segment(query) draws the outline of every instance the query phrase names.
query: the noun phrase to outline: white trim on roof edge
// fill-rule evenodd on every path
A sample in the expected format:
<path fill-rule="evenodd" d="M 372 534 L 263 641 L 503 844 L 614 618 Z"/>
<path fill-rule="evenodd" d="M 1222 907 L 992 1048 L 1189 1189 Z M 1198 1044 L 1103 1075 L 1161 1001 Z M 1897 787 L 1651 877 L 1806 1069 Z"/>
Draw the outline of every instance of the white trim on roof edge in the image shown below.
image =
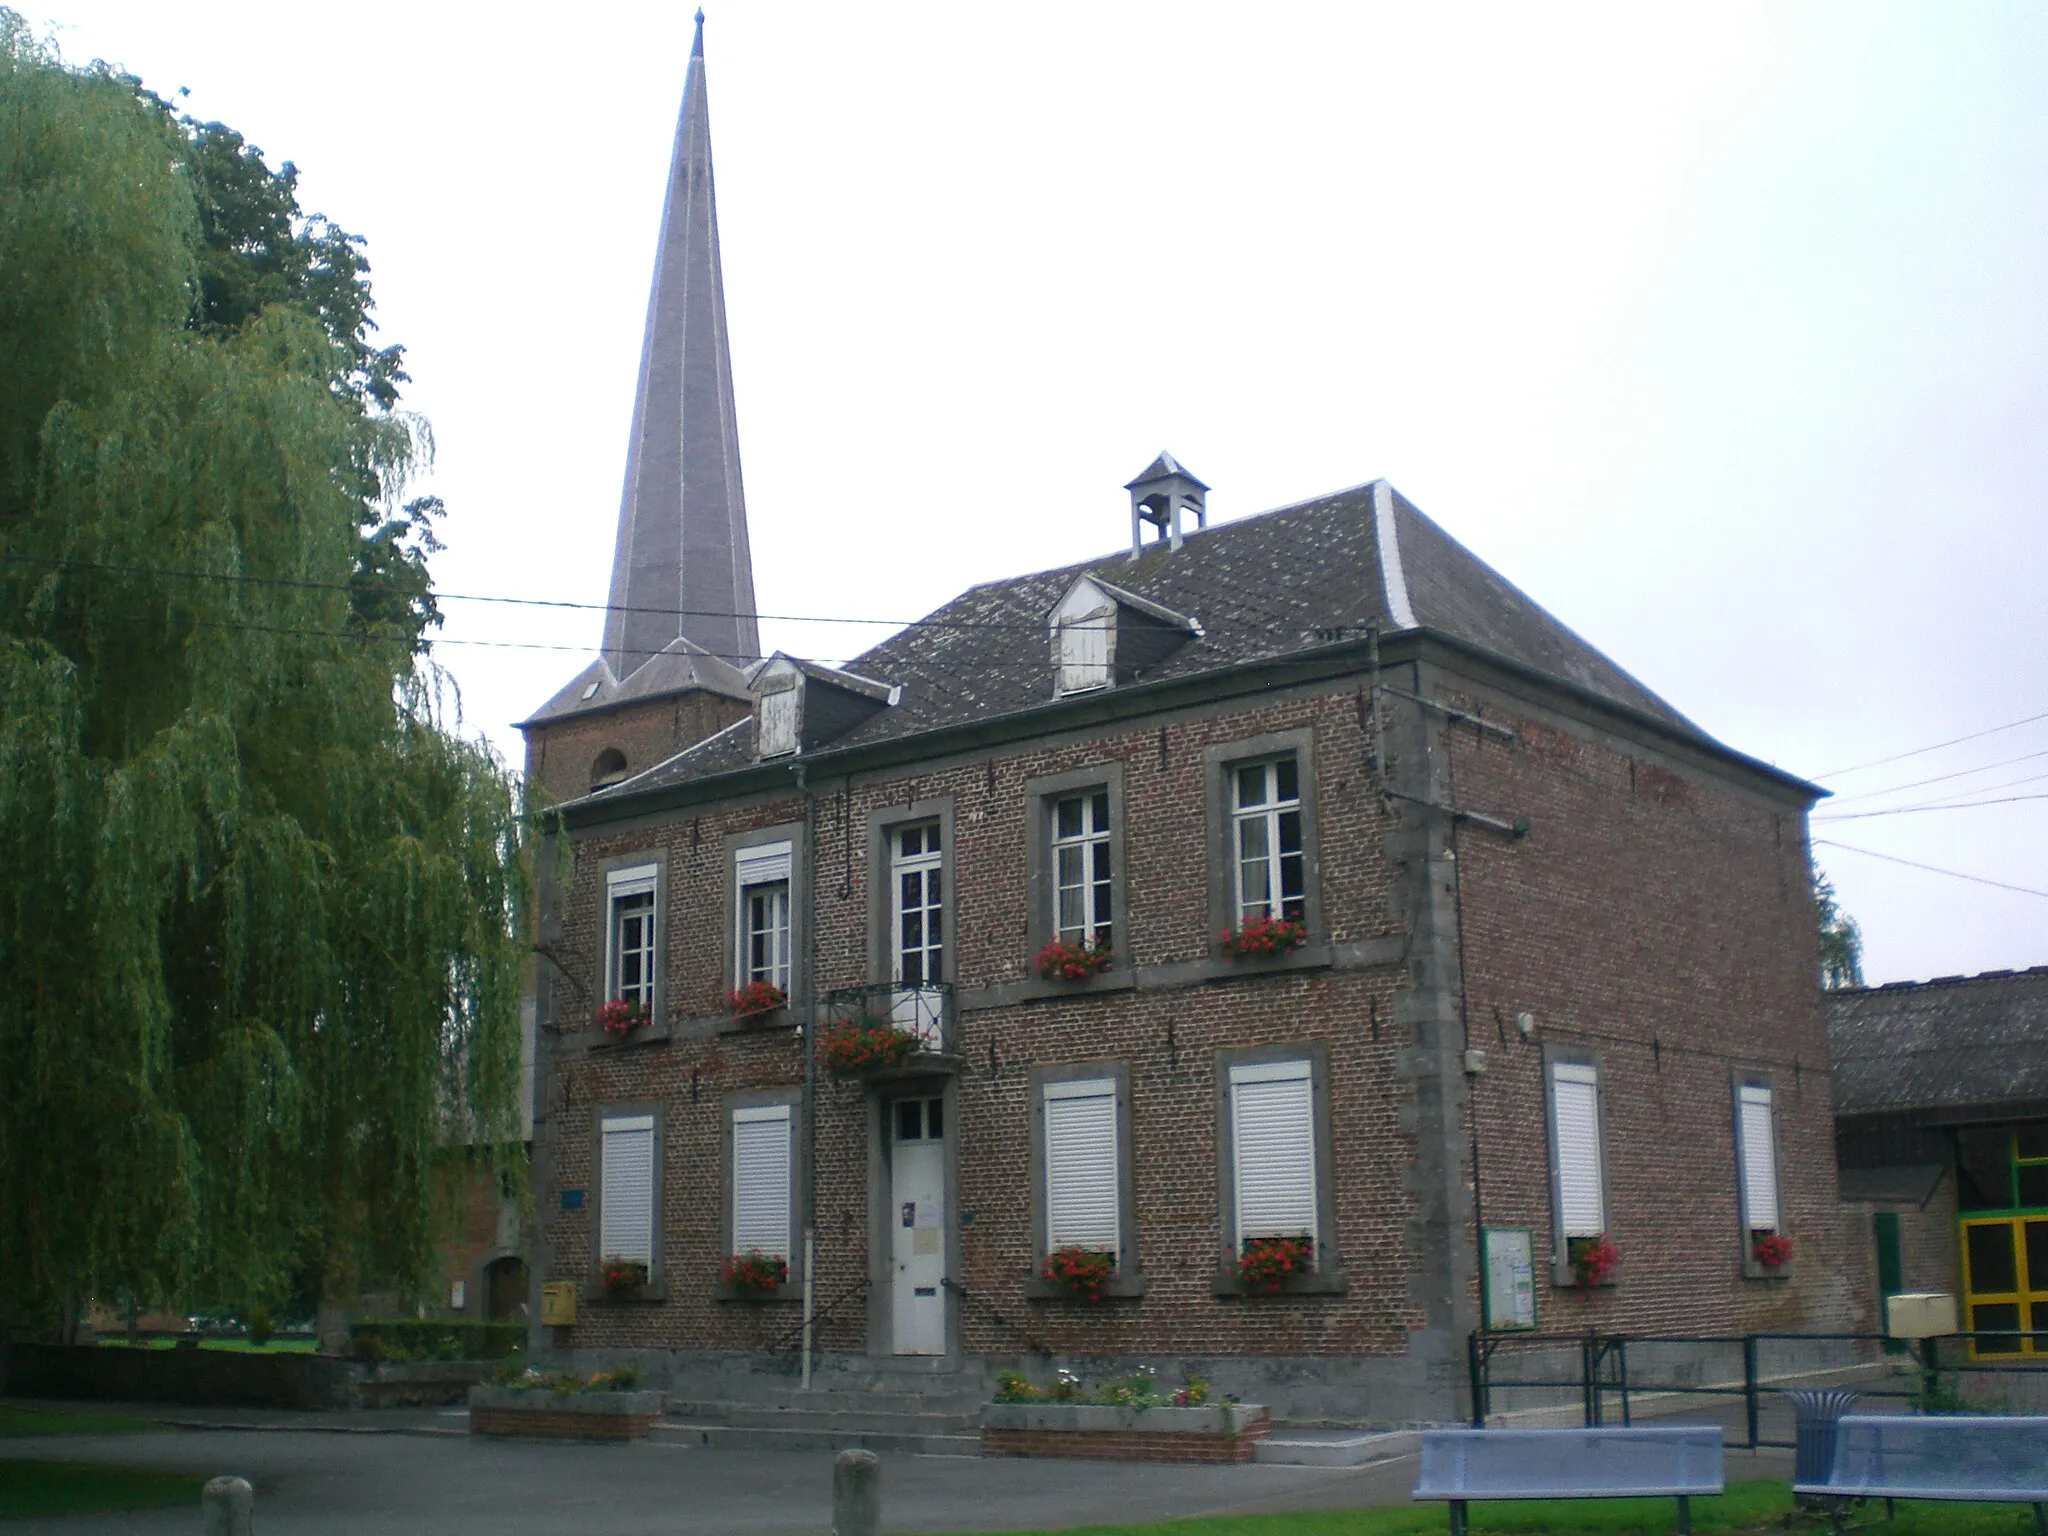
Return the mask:
<path fill-rule="evenodd" d="M 1390 483 L 1383 478 L 1373 482 L 1371 487 L 1375 520 L 1376 546 L 1382 574 L 1384 596 L 1389 620 L 1397 631 L 1418 628 L 1410 601 L 1400 552 Z"/>

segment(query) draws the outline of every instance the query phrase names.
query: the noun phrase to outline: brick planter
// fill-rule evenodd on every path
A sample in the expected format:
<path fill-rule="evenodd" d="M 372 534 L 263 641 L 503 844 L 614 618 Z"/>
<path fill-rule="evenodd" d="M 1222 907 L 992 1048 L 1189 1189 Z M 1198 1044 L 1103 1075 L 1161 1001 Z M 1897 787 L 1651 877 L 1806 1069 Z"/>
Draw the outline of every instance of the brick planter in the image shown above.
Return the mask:
<path fill-rule="evenodd" d="M 546 1389 L 522 1389 L 478 1385 L 469 1391 L 471 1434 L 535 1438 L 626 1441 L 645 1438 L 652 1423 L 663 1412 L 663 1397 L 659 1391 L 557 1393 Z"/>
<path fill-rule="evenodd" d="M 992 1403 L 983 1412 L 982 1451 L 985 1456 L 1021 1456 L 1185 1462 L 1250 1462 L 1255 1443 L 1270 1431 L 1270 1413 L 1266 1406 L 1227 1403 L 1194 1407 L 1151 1406 L 1147 1407 L 1041 1403 Z"/>

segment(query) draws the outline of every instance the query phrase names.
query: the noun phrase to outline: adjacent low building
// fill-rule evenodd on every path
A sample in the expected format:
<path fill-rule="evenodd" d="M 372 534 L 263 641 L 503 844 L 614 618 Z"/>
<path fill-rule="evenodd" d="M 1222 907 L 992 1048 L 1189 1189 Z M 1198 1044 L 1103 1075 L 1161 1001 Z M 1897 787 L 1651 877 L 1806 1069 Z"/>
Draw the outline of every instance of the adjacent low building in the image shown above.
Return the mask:
<path fill-rule="evenodd" d="M 1975 1341 L 1976 1354 L 2047 1354 L 2048 1310 L 2048 966 L 1827 993 L 1841 1191 L 1855 1240 L 1868 1246 L 1878 1294 L 1935 1290 L 1959 1296 L 1963 1328 L 2017 1336 Z"/>

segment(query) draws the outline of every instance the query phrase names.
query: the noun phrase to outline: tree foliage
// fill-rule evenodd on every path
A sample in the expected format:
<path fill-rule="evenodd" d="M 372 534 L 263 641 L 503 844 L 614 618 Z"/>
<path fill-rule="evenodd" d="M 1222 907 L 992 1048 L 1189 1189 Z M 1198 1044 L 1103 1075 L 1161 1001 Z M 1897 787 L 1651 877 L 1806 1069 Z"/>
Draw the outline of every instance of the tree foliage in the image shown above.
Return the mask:
<path fill-rule="evenodd" d="M 1813 876 L 1813 895 L 1819 934 L 1820 985 L 1828 991 L 1864 985 L 1861 961 L 1862 938 L 1856 921 L 1841 909 L 1833 887 L 1828 877 L 1816 867 Z"/>
<path fill-rule="evenodd" d="M 435 616 L 425 568 L 438 502 L 398 502 L 427 445 L 424 426 L 396 409 L 401 353 L 368 345 L 370 296 L 359 241 L 297 208 L 293 168 L 275 172 L 231 129 L 177 119 L 163 102 L 103 67 L 71 69 L 0 9 L 0 604 L 0 1295 L 29 1306 L 76 1294 L 253 1298 L 283 1293 L 295 1275 L 413 1281 L 432 1250 L 435 1173 L 461 1142 L 516 1138 L 521 867 L 513 782 L 490 752 L 442 727 L 423 647 Z"/>

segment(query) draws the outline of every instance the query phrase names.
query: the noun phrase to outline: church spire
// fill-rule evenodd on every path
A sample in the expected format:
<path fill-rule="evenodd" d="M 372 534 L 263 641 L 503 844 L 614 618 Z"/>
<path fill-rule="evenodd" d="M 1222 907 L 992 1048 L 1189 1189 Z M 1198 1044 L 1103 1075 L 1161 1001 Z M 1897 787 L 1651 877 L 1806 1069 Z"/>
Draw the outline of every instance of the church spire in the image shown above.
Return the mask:
<path fill-rule="evenodd" d="M 700 9 L 684 87 L 645 329 L 604 639 L 604 655 L 620 681 L 680 636 L 727 660 L 743 665 L 760 654 L 742 483 L 715 208 Z"/>

